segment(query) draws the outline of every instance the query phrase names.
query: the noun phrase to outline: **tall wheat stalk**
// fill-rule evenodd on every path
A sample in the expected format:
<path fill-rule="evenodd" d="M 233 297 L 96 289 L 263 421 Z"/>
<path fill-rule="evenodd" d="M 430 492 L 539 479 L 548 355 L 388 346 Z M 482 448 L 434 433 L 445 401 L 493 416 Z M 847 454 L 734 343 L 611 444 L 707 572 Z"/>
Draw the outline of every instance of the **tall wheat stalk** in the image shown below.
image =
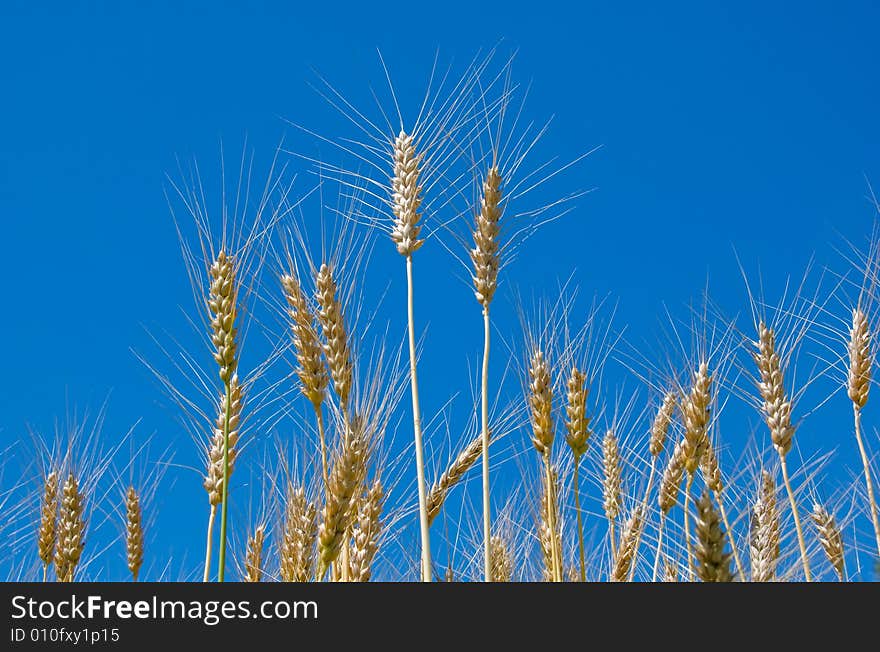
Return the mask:
<path fill-rule="evenodd" d="M 407 278 L 407 308 L 411 390 L 418 493 L 421 548 L 421 569 L 422 581 L 431 582 L 432 576 L 429 524 L 427 510 L 427 493 L 425 481 L 424 455 L 417 372 L 414 313 L 413 271 L 412 255 L 425 242 L 419 238 L 421 197 L 420 172 L 421 154 L 417 153 L 414 137 L 402 130 L 393 142 L 392 208 L 395 219 L 391 235 L 399 253 L 405 257 Z"/>
<path fill-rule="evenodd" d="M 499 243 L 501 208 L 501 177 L 497 166 L 493 164 L 488 170 L 483 186 L 480 209 L 476 216 L 476 222 L 473 234 L 474 244 L 470 254 L 474 267 L 473 279 L 477 301 L 482 305 L 484 338 L 481 381 L 482 471 L 484 582 L 491 582 L 492 572 L 490 487 L 488 383 L 490 343 L 490 305 L 496 289 L 499 264 Z"/>
<path fill-rule="evenodd" d="M 692 485 L 696 472 L 708 446 L 708 431 L 711 415 L 711 403 L 712 377 L 709 373 L 707 361 L 702 360 L 693 375 L 693 383 L 689 392 L 682 402 L 681 409 L 685 428 L 684 449 L 684 467 L 687 474 L 684 501 L 684 524 L 688 566 L 692 576 L 695 570 L 690 530 L 690 509 L 689 505 Z"/>
<path fill-rule="evenodd" d="M 854 426 L 855 434 L 863 466 L 870 513 L 874 529 L 878 555 L 880 557 L 880 518 L 871 475 L 871 468 L 862 436 L 861 413 L 867 401 L 870 386 L 873 362 L 872 339 L 867 317 L 861 309 L 855 308 L 853 314 L 848 348 L 849 358 L 849 370 L 847 382 L 848 395 L 853 404 Z"/>
<path fill-rule="evenodd" d="M 588 390 L 585 385 L 587 376 L 575 366 L 573 366 L 567 384 L 566 423 L 566 441 L 574 457 L 574 484 L 578 537 L 579 567 L 579 578 L 581 582 L 586 582 L 585 557 L 582 514 L 580 496 L 579 475 L 580 459 L 586 453 L 591 432 L 589 428 L 590 418 L 586 413 L 586 401 Z"/>
<path fill-rule="evenodd" d="M 661 511 L 658 530 L 657 546 L 651 581 L 657 582 L 663 539 L 665 522 L 670 511 L 677 503 L 682 479 L 685 470 L 684 466 L 685 458 L 685 440 L 681 440 L 675 446 L 662 476 L 658 493 L 658 505 Z"/>
<path fill-rule="evenodd" d="M 791 422 L 792 404 L 785 392 L 780 356 L 776 349 L 775 331 L 761 322 L 758 328 L 759 339 L 755 344 L 757 350 L 754 354 L 760 376 L 759 389 L 762 400 L 761 408 L 770 433 L 772 442 L 780 458 L 782 474 L 794 519 L 805 577 L 808 582 L 812 580 L 803 532 L 794 494 L 790 481 L 787 463 L 787 454 L 790 450 L 795 429 Z"/>
<path fill-rule="evenodd" d="M 706 446 L 701 464 L 703 476 L 707 487 L 712 493 L 718 505 L 722 520 L 729 540 L 734 561 L 734 574 L 738 574 L 744 580 L 744 569 L 740 561 L 738 553 L 724 504 L 723 495 L 724 484 L 714 447 L 710 440 Z"/>

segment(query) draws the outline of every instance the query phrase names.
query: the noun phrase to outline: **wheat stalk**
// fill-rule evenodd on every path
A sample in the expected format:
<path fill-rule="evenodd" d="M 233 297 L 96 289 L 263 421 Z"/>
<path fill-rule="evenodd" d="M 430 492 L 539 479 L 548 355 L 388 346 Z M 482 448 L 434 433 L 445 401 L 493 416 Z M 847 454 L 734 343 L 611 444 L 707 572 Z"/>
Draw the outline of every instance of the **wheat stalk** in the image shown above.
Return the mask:
<path fill-rule="evenodd" d="M 589 428 L 590 418 L 586 413 L 586 401 L 588 390 L 585 385 L 587 376 L 574 365 L 567 380 L 566 411 L 566 441 L 574 457 L 574 486 L 578 536 L 580 582 L 586 582 L 582 513 L 580 499 L 579 476 L 580 459 L 586 452 L 591 433 Z"/>
<path fill-rule="evenodd" d="M 550 465 L 549 460 L 545 457 L 545 473 L 541 496 L 541 503 L 539 527 L 539 540 L 545 565 L 545 580 L 553 582 L 562 582 L 562 565 L 561 534 L 559 524 L 559 514 L 556 493 L 558 478 L 556 469 Z"/>
<path fill-rule="evenodd" d="M 815 502 L 811 516 L 817 528 L 819 542 L 836 573 L 840 581 L 844 581 L 844 552 L 841 534 L 833 515 L 820 504 Z"/>
<path fill-rule="evenodd" d="M 776 484 L 771 474 L 765 470 L 762 474 L 761 485 L 758 496 L 753 508 L 750 545 L 751 563 L 751 581 L 756 582 L 767 582 L 775 579 L 776 567 L 780 552 L 780 526 L 776 495 Z"/>
<path fill-rule="evenodd" d="M 246 547 L 245 568 L 245 582 L 261 582 L 263 575 L 262 560 L 263 556 L 264 534 L 264 526 L 260 525 L 256 529 L 253 535 L 248 538 Z"/>
<path fill-rule="evenodd" d="M 708 444 L 708 429 L 711 417 L 711 401 L 712 379 L 708 369 L 708 363 L 704 360 L 699 365 L 693 376 L 693 383 L 689 392 L 682 402 L 681 407 L 685 431 L 684 466 L 687 473 L 683 508 L 684 512 L 684 531 L 688 561 L 688 567 L 693 573 L 693 555 L 690 531 L 690 511 L 689 504 L 692 484 L 695 473 L 703 457 L 705 449 Z"/>
<path fill-rule="evenodd" d="M 425 242 L 419 238 L 421 228 L 419 211 L 422 203 L 422 190 L 420 179 L 421 154 L 417 153 L 414 137 L 402 130 L 393 142 L 393 172 L 391 188 L 392 211 L 395 217 L 391 237 L 401 255 L 405 256 L 407 276 L 407 299 L 408 335 L 414 440 L 418 489 L 421 548 L 421 569 L 422 581 L 430 583 L 432 577 L 429 524 L 427 510 L 427 499 L 421 417 L 418 388 L 414 314 L 413 270 L 412 255 Z"/>
<path fill-rule="evenodd" d="M 617 439 L 612 428 L 608 429 L 603 440 L 603 507 L 609 526 L 609 536 L 611 555 L 613 561 L 617 556 L 615 538 L 615 524 L 620 508 L 621 476 L 621 463 L 618 448 Z"/>
<path fill-rule="evenodd" d="M 126 511 L 126 556 L 128 568 L 132 575 L 133 581 L 137 581 L 143 560 L 144 538 L 140 497 L 131 485 L 127 490 L 125 503 Z"/>
<path fill-rule="evenodd" d="M 40 518 L 37 539 L 38 556 L 43 566 L 43 581 L 47 581 L 48 567 L 52 563 L 55 551 L 57 536 L 56 528 L 58 517 L 58 474 L 57 470 L 53 470 L 45 477 L 41 501 Z"/>
<path fill-rule="evenodd" d="M 481 435 L 471 441 L 459 454 L 431 487 L 427 497 L 427 512 L 430 525 L 439 513 L 450 489 L 459 482 L 480 456 L 483 449 L 483 439 Z"/>
<path fill-rule="evenodd" d="M 357 514 L 353 536 L 353 546 L 349 564 L 349 581 L 356 582 L 368 582 L 371 578 L 371 566 L 377 551 L 382 527 L 381 519 L 384 497 L 384 492 L 381 482 L 377 479 L 373 483 L 369 491 L 362 496 Z"/>
<path fill-rule="evenodd" d="M 513 566 L 506 542 L 501 536 L 495 535 L 490 538 L 490 553 L 491 567 L 490 582 L 511 582 L 513 571 Z"/>
<path fill-rule="evenodd" d="M 739 575 L 742 580 L 744 569 L 740 561 L 723 500 L 723 494 L 724 484 L 715 449 L 710 440 L 707 442 L 701 462 L 701 468 L 706 485 L 713 495 L 718 504 L 722 520 L 730 542 L 734 563 L 734 573 Z"/>
<path fill-rule="evenodd" d="M 334 391 L 338 396 L 343 407 L 347 405 L 352 386 L 353 368 L 341 303 L 337 295 L 337 283 L 332 267 L 323 263 L 316 274 L 316 301 L 318 306 L 317 315 L 324 339 L 323 349 Z"/>
<path fill-rule="evenodd" d="M 484 336 L 484 348 L 482 364 L 481 392 L 483 507 L 484 581 L 490 581 L 491 571 L 491 526 L 489 446 L 488 382 L 490 343 L 490 323 L 489 308 L 496 289 L 499 266 L 499 242 L 501 207 L 501 177 L 497 166 L 493 165 L 488 171 L 484 181 L 480 209 L 476 216 L 473 235 L 474 247 L 469 251 L 474 267 L 473 281 L 475 288 L 475 296 L 483 308 Z"/>
<path fill-rule="evenodd" d="M 312 405 L 316 416 L 321 451 L 322 473 L 325 491 L 328 481 L 328 464 L 322 408 L 328 382 L 328 375 L 322 359 L 322 349 L 314 322 L 314 317 L 297 276 L 293 274 L 288 274 L 281 277 L 281 282 L 288 308 L 297 365 L 296 372 L 299 378 L 302 392 Z"/>
<path fill-rule="evenodd" d="M 639 533 L 642 525 L 643 508 L 640 503 L 634 508 L 632 513 L 625 523 L 622 531 L 611 573 L 611 582 L 623 582 L 627 580 L 635 566 L 637 550 L 636 546 Z"/>
<path fill-rule="evenodd" d="M 785 390 L 780 356 L 777 351 L 774 331 L 761 322 L 758 328 L 759 337 L 755 345 L 757 350 L 754 355 L 758 367 L 760 380 L 758 386 L 762 401 L 762 411 L 771 436 L 771 440 L 780 458 L 784 482 L 794 518 L 802 562 L 806 580 L 811 582 L 811 576 L 803 532 L 794 494 L 789 477 L 786 456 L 791 447 L 795 429 L 791 422 L 792 403 L 787 397 Z"/>
<path fill-rule="evenodd" d="M 696 534 L 695 556 L 698 564 L 697 573 L 701 580 L 705 582 L 728 582 L 732 581 L 730 566 L 731 553 L 725 552 L 726 542 L 727 537 L 721 523 L 719 516 L 714 507 L 709 491 L 704 491 L 697 503 L 697 514 L 695 526 Z"/>
<path fill-rule="evenodd" d="M 280 575 L 284 582 L 309 582 L 313 576 L 314 552 L 317 535 L 316 508 L 307 498 L 303 487 L 288 486 L 288 491 L 280 550 Z"/>
<path fill-rule="evenodd" d="M 863 311 L 857 308 L 853 310 L 852 324 L 848 349 L 850 363 L 847 384 L 848 395 L 853 404 L 855 434 L 863 465 L 870 512 L 874 529 L 878 555 L 880 555 L 880 511 L 875 497 L 870 464 L 862 436 L 861 419 L 861 412 L 867 402 L 870 386 L 873 362 L 872 339 L 867 317 Z"/>
<path fill-rule="evenodd" d="M 72 582 L 84 548 L 84 534 L 85 530 L 84 509 L 85 498 L 80 489 L 78 480 L 71 470 L 62 488 L 61 499 L 57 531 L 57 540 L 55 556 L 55 568 L 58 581 L 63 582 Z"/>

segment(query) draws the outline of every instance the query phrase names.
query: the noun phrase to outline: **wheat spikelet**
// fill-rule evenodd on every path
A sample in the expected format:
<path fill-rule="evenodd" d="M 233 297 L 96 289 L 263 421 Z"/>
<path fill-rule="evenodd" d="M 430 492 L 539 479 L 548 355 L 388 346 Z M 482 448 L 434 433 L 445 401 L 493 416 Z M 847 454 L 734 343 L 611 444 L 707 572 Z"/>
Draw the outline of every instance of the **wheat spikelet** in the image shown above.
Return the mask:
<path fill-rule="evenodd" d="M 85 498 L 80 490 L 78 481 L 73 472 L 70 472 L 62 488 L 60 509 L 57 530 L 57 540 L 55 558 L 55 565 L 58 581 L 65 582 L 73 582 L 76 567 L 79 563 L 84 546 L 84 537 L 85 523 L 83 514 Z"/>
<path fill-rule="evenodd" d="M 313 578 L 314 552 L 317 535 L 316 508 L 307 498 L 303 488 L 290 486 L 288 490 L 280 551 L 280 575 L 284 582 L 308 582 Z"/>
<path fill-rule="evenodd" d="M 681 407 L 685 431 L 684 465 L 689 476 L 693 476 L 698 467 L 708 443 L 708 430 L 711 414 L 711 400 L 712 378 L 708 370 L 708 363 L 703 360 L 694 374 L 693 384 L 689 393 L 682 402 Z"/>
<path fill-rule="evenodd" d="M 420 173 L 421 155 L 417 154 L 414 138 L 401 130 L 393 144 L 392 210 L 395 218 L 391 236 L 400 254 L 407 257 L 420 248 L 424 241 L 418 238 L 421 228 L 419 211 L 422 201 L 421 196 Z"/>
<path fill-rule="evenodd" d="M 320 525 L 318 531 L 318 540 L 319 576 L 323 575 L 326 570 L 336 559 L 345 541 L 345 534 L 353 521 L 356 509 L 355 493 L 363 483 L 366 472 L 367 443 L 364 436 L 362 419 L 356 417 L 351 420 L 349 435 L 344 439 L 341 451 L 337 457 L 331 473 Z"/>
<path fill-rule="evenodd" d="M 685 469 L 684 464 L 686 444 L 684 440 L 680 440 L 675 446 L 662 476 L 658 496 L 658 504 L 664 514 L 666 514 L 677 504 L 681 483 Z"/>
<path fill-rule="evenodd" d="M 586 375 L 573 366 L 567 383 L 566 424 L 566 441 L 577 461 L 586 451 L 591 433 L 589 429 L 590 419 L 586 414 L 586 400 L 588 391 L 585 386 Z"/>
<path fill-rule="evenodd" d="M 621 463 L 618 448 L 617 439 L 612 429 L 608 429 L 603 440 L 603 506 L 607 519 L 612 523 L 618 517 L 620 506 L 621 476 Z"/>
<path fill-rule="evenodd" d="M 242 404 L 242 388 L 238 381 L 237 375 L 233 375 L 229 384 L 229 393 L 221 395 L 214 431 L 208 453 L 208 468 L 203 485 L 208 494 L 210 505 L 215 506 L 221 503 L 225 473 L 224 464 L 224 443 L 228 442 L 229 449 L 227 464 L 229 475 L 231 476 L 237 452 L 235 447 L 239 439 Z"/>
<path fill-rule="evenodd" d="M 844 580 L 844 552 L 841 534 L 833 515 L 820 504 L 816 502 L 811 515 L 817 529 L 818 538 L 822 548 L 840 580 Z"/>
<path fill-rule="evenodd" d="M 863 311 L 857 308 L 853 310 L 852 319 L 852 326 L 850 330 L 850 339 L 848 344 L 849 364 L 847 383 L 848 396 L 859 409 L 863 408 L 867 402 L 870 386 L 873 358 L 871 335 L 867 317 Z"/>
<path fill-rule="evenodd" d="M 532 356 L 529 371 L 530 382 L 528 398 L 533 435 L 532 440 L 539 454 L 543 455 L 548 454 L 552 447 L 554 436 L 552 417 L 552 384 L 549 366 L 546 361 L 542 351 L 536 349 Z"/>
<path fill-rule="evenodd" d="M 625 582 L 630 574 L 630 570 L 635 561 L 636 544 L 642 521 L 642 505 L 638 504 L 635 508 L 623 527 L 617 548 L 617 552 L 610 579 L 615 582 Z"/>
<path fill-rule="evenodd" d="M 501 536 L 495 535 L 490 538 L 490 558 L 491 570 L 490 581 L 495 582 L 510 582 L 512 577 L 512 561 L 506 544 L 504 540 Z"/>
<path fill-rule="evenodd" d="M 669 391 L 664 397 L 652 424 L 649 446 L 649 451 L 652 456 L 656 457 L 662 452 L 671 423 L 677 402 L 677 396 L 675 392 Z"/>
<path fill-rule="evenodd" d="M 56 470 L 52 470 L 46 477 L 43 486 L 40 515 L 40 520 L 37 539 L 38 555 L 44 568 L 44 581 L 49 566 L 52 562 L 55 551 L 57 533 L 56 529 L 58 516 L 58 474 Z"/>
<path fill-rule="evenodd" d="M 477 301 L 487 310 L 496 291 L 499 266 L 499 246 L 498 241 L 500 230 L 501 206 L 501 177 L 497 166 L 491 166 L 488 171 L 483 186 L 480 211 L 477 215 L 473 234 L 474 246 L 469 253 L 474 266 L 473 279 Z"/>
<path fill-rule="evenodd" d="M 758 385 L 762 401 L 762 411 L 771 435 L 772 443 L 782 457 L 790 450 L 795 429 L 791 422 L 792 405 L 786 396 L 780 358 L 776 348 L 774 331 L 761 322 L 759 326 L 759 338 L 756 344 L 757 350 L 755 357 L 759 369 L 760 381 Z"/>
<path fill-rule="evenodd" d="M 776 567 L 780 552 L 780 526 L 776 495 L 776 484 L 771 474 L 763 470 L 761 486 L 758 496 L 753 508 L 750 544 L 751 568 L 751 580 L 755 582 L 766 582 L 771 581 L 775 578 Z"/>
<path fill-rule="evenodd" d="M 134 581 L 137 581 L 143 560 L 144 537 L 140 499 L 134 488 L 130 486 L 126 494 L 126 551 L 127 565 Z"/>
<path fill-rule="evenodd" d="M 262 567 L 262 559 L 264 539 L 264 526 L 260 525 L 255 531 L 253 535 L 248 537 L 246 549 L 245 568 L 245 582 L 258 582 L 262 581 L 263 572 Z"/>
<path fill-rule="evenodd" d="M 545 481 L 542 488 L 539 527 L 539 540 L 543 559 L 545 563 L 544 568 L 544 581 L 561 581 L 561 577 L 558 573 L 557 564 L 561 567 L 562 554 L 560 525 L 556 492 L 558 477 L 555 467 L 548 466 Z"/>
<path fill-rule="evenodd" d="M 453 461 L 432 486 L 427 496 L 427 509 L 429 524 L 433 521 L 439 513 L 447 495 L 450 489 L 461 480 L 464 475 L 474 464 L 482 452 L 482 434 L 470 442 Z"/>
<path fill-rule="evenodd" d="M 371 577 L 371 567 L 378 548 L 378 542 L 381 531 L 381 515 L 384 497 L 383 487 L 380 481 L 376 480 L 360 501 L 353 534 L 353 545 L 349 562 L 349 581 L 356 582 L 368 582 Z"/>
<path fill-rule="evenodd" d="M 697 544 L 695 550 L 695 556 L 698 562 L 697 573 L 701 580 L 705 582 L 728 582 L 732 581 L 730 566 L 731 553 L 725 552 L 726 542 L 726 535 L 722 526 L 720 517 L 713 504 L 708 491 L 704 491 L 697 503 L 696 536 Z"/>
<path fill-rule="evenodd" d="M 215 349 L 214 357 L 219 367 L 220 378 L 225 384 L 230 381 L 237 367 L 237 353 L 235 320 L 237 315 L 237 287 L 233 259 L 221 250 L 217 256 L 209 271 L 211 279 L 209 290 L 208 305 L 212 315 L 211 323 L 212 339 Z"/>
<path fill-rule="evenodd" d="M 281 281 L 288 307 L 297 364 L 296 372 L 300 380 L 302 392 L 313 405 L 315 410 L 320 410 L 328 383 L 327 372 L 321 358 L 322 349 L 318 337 L 310 307 L 297 277 L 291 274 L 282 276 Z"/>
<path fill-rule="evenodd" d="M 706 486 L 713 492 L 718 494 L 722 491 L 724 486 L 717 457 L 713 446 L 711 442 L 707 441 L 700 464 Z"/>
<path fill-rule="evenodd" d="M 347 404 L 352 385 L 352 363 L 341 304 L 337 296 L 337 283 L 331 267 L 326 264 L 322 264 L 316 276 L 316 299 L 318 306 L 317 314 L 324 338 L 324 354 L 333 384 L 333 388 L 343 405 Z"/>

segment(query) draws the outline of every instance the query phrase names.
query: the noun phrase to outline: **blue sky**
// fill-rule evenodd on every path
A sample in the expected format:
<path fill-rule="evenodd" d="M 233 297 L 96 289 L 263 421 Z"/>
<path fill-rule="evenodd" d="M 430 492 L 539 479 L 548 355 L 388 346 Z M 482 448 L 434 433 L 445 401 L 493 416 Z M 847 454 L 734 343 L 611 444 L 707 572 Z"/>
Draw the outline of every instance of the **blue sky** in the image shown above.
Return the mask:
<path fill-rule="evenodd" d="M 655 340 L 665 305 L 677 311 L 708 285 L 717 301 L 733 310 L 743 305 L 743 286 L 734 251 L 751 271 L 760 268 L 771 289 L 788 274 L 799 275 L 809 259 L 844 268 L 832 247 L 867 237 L 875 215 L 866 197 L 868 180 L 880 184 L 880 123 L 877 119 L 880 9 L 873 3 L 555 3 L 514 7 L 508 3 L 383 3 L 202 3 L 83 3 L 82 8 L 7 1 L 0 12 L 0 276 L 6 280 L 0 340 L 6 344 L 0 381 L 0 441 L 24 440 L 28 425 L 45 432 L 72 407 L 96 409 L 110 393 L 106 430 L 110 436 L 142 418 L 139 431 L 156 433 L 156 448 L 176 447 L 175 460 L 187 466 L 196 460 L 192 442 L 174 426 L 174 411 L 130 350 L 150 347 L 145 329 L 183 332 L 179 307 L 192 301 L 163 187 L 179 155 L 215 172 L 220 140 L 232 152 L 245 138 L 265 162 L 283 135 L 303 143 L 284 118 L 330 132 L 341 122 L 311 88 L 316 70 L 344 92 L 364 96 L 368 83 L 382 85 L 379 48 L 402 94 L 420 89 L 437 50 L 442 60 L 468 61 L 478 48 L 519 49 L 513 75 L 532 86 L 529 109 L 537 118 L 556 117 L 540 149 L 566 160 L 596 146 L 602 146 L 567 177 L 573 188 L 597 189 L 577 202 L 577 211 L 531 238 L 498 293 L 508 303 L 515 287 L 526 297 L 549 293 L 573 271 L 585 295 L 610 293 L 619 303 L 618 319 L 634 341 Z M 479 354 L 479 320 L 474 311 L 473 336 L 459 337 L 460 310 L 476 310 L 458 274 L 437 273 L 452 264 L 440 249 L 426 255 L 418 292 L 442 298 L 433 310 L 423 298 L 418 311 L 434 353 L 426 353 L 421 373 L 435 383 L 424 396 L 426 412 L 438 409 L 453 387 L 468 388 L 461 370 Z M 175 477 L 181 500 L 167 506 L 167 529 L 187 529 L 187 509 L 203 500 L 193 475 Z M 812 435 L 814 443 L 841 446 L 843 462 L 855 462 L 848 432 L 836 432 L 831 421 Z M 199 557 L 202 526 L 178 539 L 160 534 L 162 548 Z M 377 275 L 403 273 L 389 246 L 374 257 Z"/>

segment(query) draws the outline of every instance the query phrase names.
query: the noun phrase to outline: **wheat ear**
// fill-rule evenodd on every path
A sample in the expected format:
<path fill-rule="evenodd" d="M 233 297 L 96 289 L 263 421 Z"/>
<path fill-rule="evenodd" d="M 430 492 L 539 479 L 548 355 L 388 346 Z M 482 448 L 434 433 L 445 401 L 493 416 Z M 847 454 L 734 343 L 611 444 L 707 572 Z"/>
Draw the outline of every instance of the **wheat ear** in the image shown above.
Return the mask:
<path fill-rule="evenodd" d="M 843 582 L 845 573 L 844 562 L 844 552 L 841 534 L 833 515 L 820 504 L 816 502 L 811 515 L 817 529 L 819 542 L 836 573 L 839 580 Z"/>
<path fill-rule="evenodd" d="M 312 579 L 314 571 L 314 554 L 317 535 L 316 508 L 314 504 L 309 502 L 302 487 L 288 486 L 281 545 L 280 546 L 280 575 L 284 582 L 307 582 Z"/>
<path fill-rule="evenodd" d="M 57 540 L 55 556 L 55 568 L 58 581 L 63 582 L 72 582 L 84 548 L 84 533 L 85 529 L 84 510 L 85 497 L 81 491 L 76 477 L 71 470 L 62 488 L 57 533 Z"/>
<path fill-rule="evenodd" d="M 427 502 L 427 509 L 429 525 L 439 513 L 450 489 L 459 482 L 480 456 L 483 449 L 483 443 L 482 434 L 469 443 L 452 462 L 433 485 L 428 493 Z"/>
<path fill-rule="evenodd" d="M 260 524 L 248 539 L 246 544 L 245 567 L 245 576 L 244 581 L 254 583 L 262 581 L 263 573 L 263 564 L 264 526 Z"/>
<path fill-rule="evenodd" d="M 712 493 L 718 505 L 724 527 L 730 543 L 734 562 L 734 573 L 739 575 L 740 579 L 744 579 L 744 569 L 740 561 L 733 535 L 724 504 L 723 495 L 724 483 L 715 449 L 710 440 L 708 441 L 701 462 L 701 468 L 706 485 Z"/>
<path fill-rule="evenodd" d="M 772 475 L 765 470 L 762 474 L 761 485 L 753 510 L 750 538 L 751 572 L 751 582 L 766 582 L 773 581 L 780 552 L 780 526 L 776 495 L 777 489 Z"/>
<path fill-rule="evenodd" d="M 636 565 L 636 544 L 642 524 L 642 504 L 637 504 L 632 513 L 625 523 L 621 535 L 617 548 L 617 555 L 612 566 L 611 581 L 616 582 L 626 582 Z"/>
<path fill-rule="evenodd" d="M 238 365 L 237 334 L 236 326 L 238 285 L 233 258 L 221 250 L 209 270 L 210 280 L 208 304 L 211 315 L 211 339 L 215 348 L 214 357 L 219 367 L 219 376 L 224 385 L 225 408 L 222 418 L 222 473 L 220 540 L 218 580 L 224 582 L 227 545 L 227 525 L 230 464 L 230 431 L 234 398 L 233 393 L 233 385 L 237 386 L 236 371 Z M 205 558 L 210 562 L 210 548 Z"/>
<path fill-rule="evenodd" d="M 697 503 L 697 516 L 695 525 L 696 535 L 696 542 L 695 555 L 698 563 L 697 574 L 703 582 L 728 582 L 732 581 L 730 566 L 731 553 L 725 551 L 727 537 L 708 491 L 704 491 Z"/>
<path fill-rule="evenodd" d="M 490 551 L 491 567 L 490 582 L 510 582 L 512 578 L 513 566 L 508 547 L 504 539 L 501 536 L 495 535 L 490 538 Z"/>
<path fill-rule="evenodd" d="M 711 415 L 711 400 L 712 380 L 706 361 L 702 361 L 693 375 L 693 383 L 689 392 L 682 402 L 681 407 L 685 431 L 684 464 L 687 475 L 683 508 L 684 512 L 684 531 L 689 568 L 693 574 L 693 555 L 690 530 L 690 510 L 689 506 L 692 483 L 708 442 L 708 431 Z"/>
<path fill-rule="evenodd" d="M 579 565 L 579 577 L 581 582 L 586 582 L 584 544 L 582 514 L 580 498 L 579 477 L 580 458 L 586 453 L 591 432 L 589 428 L 590 418 L 586 413 L 586 401 L 588 390 L 585 385 L 587 376 L 574 365 L 567 380 L 566 411 L 566 441 L 574 457 L 574 484 L 578 537 Z"/>
<path fill-rule="evenodd" d="M 210 509 L 207 537 L 206 556 L 204 581 L 208 581 L 210 577 L 211 556 L 213 539 L 213 528 L 218 506 L 222 506 L 223 498 L 226 493 L 226 480 L 232 473 L 236 456 L 236 445 L 239 439 L 242 404 L 242 390 L 235 373 L 230 380 L 227 390 L 221 395 L 213 434 L 208 452 L 208 467 L 203 485 L 208 494 Z"/>
<path fill-rule="evenodd" d="M 357 507 L 354 496 L 366 477 L 367 451 L 367 443 L 361 417 L 353 416 L 350 420 L 350 429 L 348 435 L 343 438 L 342 448 L 333 465 L 329 479 L 328 489 L 321 515 L 321 523 L 318 530 L 318 577 L 322 577 L 328 568 L 337 558 L 346 539 L 346 534 L 353 521 Z M 341 572 L 343 581 L 348 570 L 345 566 Z"/>
<path fill-rule="evenodd" d="M 862 436 L 861 413 L 867 401 L 870 387 L 873 362 L 872 339 L 867 317 L 861 309 L 854 309 L 848 349 L 850 363 L 847 384 L 848 395 L 853 404 L 854 422 L 855 433 L 864 470 L 867 493 L 878 553 L 880 556 L 880 515 L 871 476 L 871 469 Z"/>
<path fill-rule="evenodd" d="M 786 395 L 780 356 L 776 349 L 775 332 L 761 321 L 758 328 L 759 337 L 755 345 L 757 350 L 754 354 L 760 376 L 759 389 L 762 400 L 762 411 L 771 436 L 771 440 L 780 458 L 784 482 L 789 499 L 796 528 L 801 557 L 806 580 L 811 582 L 811 576 L 803 532 L 794 494 L 789 477 L 786 457 L 791 447 L 795 429 L 791 421 L 792 404 Z"/>
<path fill-rule="evenodd" d="M 669 511 L 677 504 L 682 478 L 684 473 L 685 441 L 681 440 L 675 446 L 662 475 L 658 493 L 658 503 L 661 511 L 656 552 L 652 576 L 652 582 L 657 580 L 663 540 L 664 525 Z"/>
<path fill-rule="evenodd" d="M 621 485 L 621 467 L 617 439 L 612 428 L 606 431 L 603 441 L 603 508 L 608 521 L 611 556 L 612 562 L 617 556 L 615 534 L 615 523 L 619 514 Z"/>
<path fill-rule="evenodd" d="M 399 253 L 405 257 L 407 277 L 407 306 L 411 393 L 418 493 L 421 548 L 421 574 L 423 582 L 430 582 L 432 577 L 429 524 L 427 510 L 427 497 L 421 417 L 418 387 L 414 314 L 413 270 L 412 255 L 425 242 L 419 239 L 422 195 L 420 176 L 421 154 L 417 153 L 414 137 L 402 130 L 393 142 L 393 171 L 391 192 L 394 221 L 391 237 Z"/>
<path fill-rule="evenodd" d="M 358 510 L 353 535 L 353 546 L 349 564 L 349 581 L 356 582 L 367 582 L 371 580 L 372 563 L 378 549 L 378 545 L 382 527 L 381 519 L 384 497 L 383 487 L 379 480 L 375 480 L 370 489 L 362 496 Z"/>
<path fill-rule="evenodd" d="M 126 556 L 128 569 L 131 573 L 133 581 L 137 582 L 143 561 L 144 543 L 144 537 L 140 497 L 134 488 L 130 486 L 127 491 L 125 503 L 126 511 Z"/>
<path fill-rule="evenodd" d="M 501 179 L 498 167 L 492 166 L 488 171 L 484 181 L 480 209 L 476 216 L 476 222 L 473 234 L 474 246 L 470 253 L 474 268 L 473 280 L 475 288 L 475 295 L 483 310 L 484 342 L 481 381 L 481 394 L 483 509 L 484 581 L 491 581 L 491 516 L 490 493 L 488 381 L 490 345 L 490 323 L 489 308 L 496 289 L 499 266 L 499 240 L 501 211 Z"/>
<path fill-rule="evenodd" d="M 313 314 L 297 276 L 292 273 L 281 277 L 281 284 L 287 304 L 297 364 L 296 371 L 300 381 L 301 391 L 311 404 L 316 416 L 321 454 L 323 483 L 325 490 L 328 482 L 328 464 L 322 407 L 328 383 L 328 375 L 322 359 L 322 349 L 315 326 Z"/>
<path fill-rule="evenodd" d="M 57 537 L 58 503 L 58 474 L 57 470 L 52 470 L 44 480 L 41 500 L 40 519 L 37 540 L 38 554 L 43 566 L 43 581 L 47 581 L 48 567 L 52 563 L 55 551 Z"/>

